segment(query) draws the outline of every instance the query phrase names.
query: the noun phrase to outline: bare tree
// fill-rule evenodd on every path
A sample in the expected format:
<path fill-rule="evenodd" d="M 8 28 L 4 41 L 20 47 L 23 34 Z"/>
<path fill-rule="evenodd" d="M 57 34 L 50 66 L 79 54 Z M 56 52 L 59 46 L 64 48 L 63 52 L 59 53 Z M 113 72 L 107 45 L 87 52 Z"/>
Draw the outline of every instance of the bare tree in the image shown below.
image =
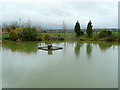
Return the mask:
<path fill-rule="evenodd" d="M 22 26 L 21 19 L 20 17 L 19 20 L 19 26 Z"/>

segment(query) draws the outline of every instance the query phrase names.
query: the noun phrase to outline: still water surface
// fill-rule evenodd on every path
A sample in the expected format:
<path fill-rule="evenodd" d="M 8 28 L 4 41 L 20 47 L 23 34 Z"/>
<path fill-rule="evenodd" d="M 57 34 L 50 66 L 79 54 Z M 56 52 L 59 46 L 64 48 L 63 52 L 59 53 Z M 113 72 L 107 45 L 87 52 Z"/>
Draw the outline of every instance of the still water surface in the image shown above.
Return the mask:
<path fill-rule="evenodd" d="M 37 47 L 46 45 L 50 42 L 30 42 L 14 43 L 4 44 L 2 48 L 2 53 L 3 59 L 2 57 L 3 63 L 2 61 L 3 72 L 2 70 L 3 79 L 2 84 L 3 84 L 2 88 L 117 88 L 118 86 L 118 45 L 117 43 L 109 42 L 79 42 L 73 41 L 75 42 L 55 42 L 51 43 L 55 46 L 59 46 L 64 48 L 62 50 L 50 51 L 38 50 Z"/>

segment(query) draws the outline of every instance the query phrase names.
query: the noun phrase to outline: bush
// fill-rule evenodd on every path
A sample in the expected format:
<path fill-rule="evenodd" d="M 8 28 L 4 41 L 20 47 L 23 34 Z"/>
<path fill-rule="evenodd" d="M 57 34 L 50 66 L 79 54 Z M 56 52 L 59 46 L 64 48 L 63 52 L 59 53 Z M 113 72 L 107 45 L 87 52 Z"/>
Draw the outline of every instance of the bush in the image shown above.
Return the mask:
<path fill-rule="evenodd" d="M 22 27 L 17 27 L 17 28 L 12 30 L 11 28 L 10 35 L 10 39 L 14 41 L 15 41 L 21 38 Z"/>
<path fill-rule="evenodd" d="M 47 31 L 45 30 L 42 32 L 47 33 Z"/>
<path fill-rule="evenodd" d="M 109 31 L 107 32 L 108 36 L 112 36 L 112 31 Z"/>
<path fill-rule="evenodd" d="M 18 35 L 17 31 L 13 30 L 11 30 L 10 33 L 10 39 L 14 41 L 16 41 L 18 39 Z"/>
<path fill-rule="evenodd" d="M 22 31 L 21 37 L 23 41 L 33 41 L 37 40 L 38 33 L 36 28 L 35 27 L 31 27 L 27 26 L 29 27 L 24 27 Z"/>
<path fill-rule="evenodd" d="M 108 37 L 112 36 L 112 31 L 111 31 L 107 29 L 102 29 L 99 35 L 100 38 Z"/>
<path fill-rule="evenodd" d="M 82 31 L 80 31 L 80 35 L 84 35 L 84 32 Z"/>

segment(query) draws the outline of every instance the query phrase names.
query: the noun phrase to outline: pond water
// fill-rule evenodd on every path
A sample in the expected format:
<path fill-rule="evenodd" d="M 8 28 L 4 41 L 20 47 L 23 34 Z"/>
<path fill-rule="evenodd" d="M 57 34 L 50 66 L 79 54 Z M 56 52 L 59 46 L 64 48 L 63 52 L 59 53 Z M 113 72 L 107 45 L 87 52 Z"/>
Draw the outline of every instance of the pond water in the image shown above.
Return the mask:
<path fill-rule="evenodd" d="M 12 43 L 3 44 L 2 51 L 2 70 L 3 68 L 2 75 L 2 87 L 5 88 L 117 88 L 118 86 L 118 43 L 110 42 L 82 42 L 78 41 L 60 42 L 52 42 L 51 41 L 52 45 L 62 47 L 64 48 L 60 50 L 50 51 L 46 51 L 38 49 L 36 48 L 39 46 L 44 46 L 50 43 L 51 42 L 45 41 L 43 42 L 32 42 Z"/>

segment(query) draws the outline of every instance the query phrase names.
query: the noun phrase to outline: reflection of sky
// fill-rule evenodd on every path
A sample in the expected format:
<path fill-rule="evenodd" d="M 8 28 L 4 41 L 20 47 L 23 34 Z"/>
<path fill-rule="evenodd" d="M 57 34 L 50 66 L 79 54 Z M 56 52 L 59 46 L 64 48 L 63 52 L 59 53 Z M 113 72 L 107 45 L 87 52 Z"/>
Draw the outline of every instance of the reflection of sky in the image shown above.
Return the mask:
<path fill-rule="evenodd" d="M 117 83 L 118 76 L 117 72 L 118 62 L 117 64 L 118 50 L 117 45 L 115 45 L 114 49 L 112 46 L 106 49 L 102 52 L 102 51 L 99 47 L 98 43 L 94 44 L 90 43 L 92 51 L 91 52 L 91 58 L 87 57 L 86 48 L 88 44 L 89 43 L 82 43 L 82 45 L 79 44 L 81 44 L 80 42 L 76 43 L 71 43 L 67 42 L 69 43 L 62 43 L 56 44 L 54 43 L 53 45 L 62 47 L 65 49 L 53 51 L 53 55 L 48 55 L 48 53 L 44 51 L 40 50 L 37 50 L 37 54 L 33 55 L 24 54 L 24 56 L 19 53 L 14 53 L 9 49 L 3 49 L 3 55 L 4 57 L 3 64 L 4 69 L 3 74 L 3 78 L 4 82 L 7 82 L 2 86 L 11 88 L 15 87 L 18 88 L 25 87 L 30 88 L 34 87 L 38 88 L 47 87 L 51 88 L 60 87 L 65 87 L 66 83 L 68 84 L 68 88 L 74 87 L 83 88 L 87 87 L 88 88 L 94 87 L 95 88 L 116 88 L 118 84 Z M 76 46 L 77 45 L 81 45 L 80 50 L 79 57 L 76 58 L 76 55 L 74 51 Z M 45 45 L 43 42 L 41 45 Z"/>
<path fill-rule="evenodd" d="M 0 6 L 2 6 L 2 12 L 3 20 L 4 22 L 19 21 L 19 18 L 23 18 L 21 19 L 22 21 L 20 22 L 26 22 L 29 18 L 31 21 L 31 23 L 37 24 L 42 27 L 51 28 L 61 28 L 63 20 L 64 20 L 67 28 L 73 28 L 74 25 L 77 20 L 79 20 L 81 24 L 81 27 L 85 28 L 87 23 L 91 19 L 95 28 L 104 27 L 102 28 L 109 27 L 117 27 L 117 21 L 118 13 L 117 15 L 118 9 L 118 2 L 80 2 L 76 1 L 74 2 L 70 2 L 70 0 L 66 0 L 68 1 L 66 3 L 65 0 L 49 0 L 49 2 L 46 0 L 1 0 L 0 2 Z"/>
<path fill-rule="evenodd" d="M 0 88 L 1 90 L 2 88 L 2 50 L 1 49 L 2 49 L 0 45 Z"/>
<path fill-rule="evenodd" d="M 119 0 L 118 7 L 118 27 L 120 30 L 120 2 Z"/>

